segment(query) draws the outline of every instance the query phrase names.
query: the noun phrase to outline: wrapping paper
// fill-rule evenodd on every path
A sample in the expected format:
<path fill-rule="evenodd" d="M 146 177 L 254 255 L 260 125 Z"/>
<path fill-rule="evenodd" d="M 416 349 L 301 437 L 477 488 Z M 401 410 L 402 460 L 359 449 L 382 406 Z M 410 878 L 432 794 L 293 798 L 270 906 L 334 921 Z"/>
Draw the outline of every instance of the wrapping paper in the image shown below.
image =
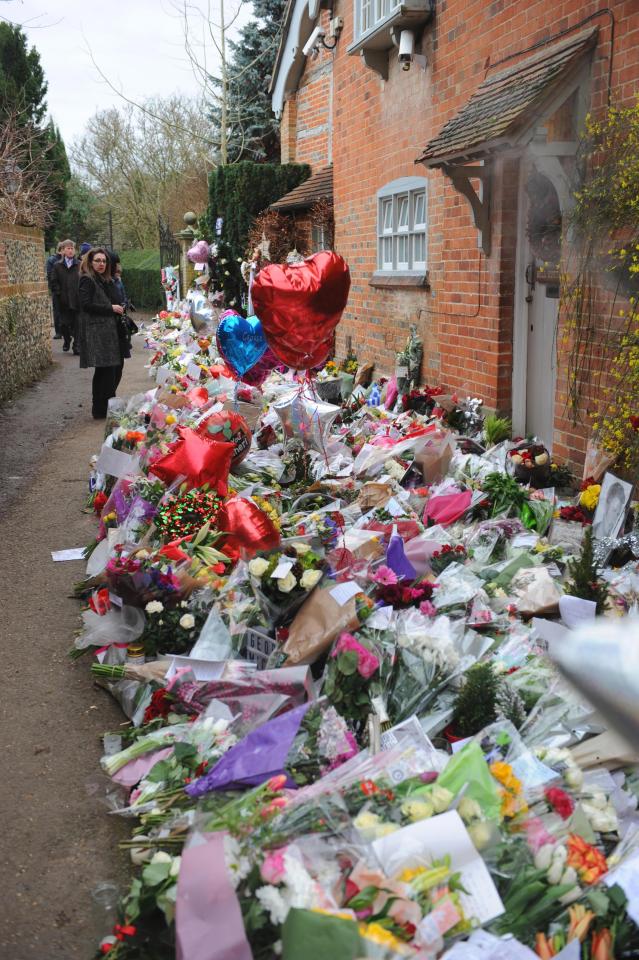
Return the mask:
<path fill-rule="evenodd" d="M 325 589 L 315 589 L 311 595 L 297 614 L 290 627 L 288 638 L 282 649 L 286 656 L 286 665 L 312 664 L 326 651 L 341 632 L 356 629 L 359 624 L 355 599 L 351 598 L 341 607 L 330 594 L 332 587 Z"/>
<path fill-rule="evenodd" d="M 470 506 L 472 495 L 471 491 L 467 490 L 459 493 L 436 496 L 432 497 L 427 503 L 424 511 L 423 520 L 425 524 L 438 524 L 445 526 L 452 524 L 462 516 Z"/>
<path fill-rule="evenodd" d="M 178 882 L 176 910 L 176 960 L 254 960 L 245 933 L 240 907 L 226 870 L 224 854 L 224 832 L 217 832 L 198 836 L 197 841 L 183 851 Z"/>
<path fill-rule="evenodd" d="M 225 790 L 256 786 L 285 771 L 286 759 L 301 722 L 310 704 L 305 704 L 277 717 L 249 733 L 244 739 L 225 754 L 211 771 L 195 782 L 187 785 L 185 789 L 190 796 L 197 797 L 214 790 Z M 295 787 L 294 781 L 290 780 L 288 786 Z"/>

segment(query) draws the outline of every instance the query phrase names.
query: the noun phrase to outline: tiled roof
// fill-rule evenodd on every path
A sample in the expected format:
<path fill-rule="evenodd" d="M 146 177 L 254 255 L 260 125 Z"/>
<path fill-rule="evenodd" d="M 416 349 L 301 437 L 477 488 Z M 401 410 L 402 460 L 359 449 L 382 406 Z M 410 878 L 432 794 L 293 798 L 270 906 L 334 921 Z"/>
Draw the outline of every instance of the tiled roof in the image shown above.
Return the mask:
<path fill-rule="evenodd" d="M 278 200 L 270 205 L 270 209 L 284 211 L 308 208 L 320 199 L 333 200 L 333 166 L 328 166 L 311 175 L 308 179 Z"/>
<path fill-rule="evenodd" d="M 538 53 L 492 76 L 486 78 L 462 109 L 446 123 L 440 133 L 428 143 L 418 161 L 432 167 L 445 161 L 476 155 L 489 141 L 507 141 L 532 122 L 535 107 L 550 96 L 582 55 L 596 43 L 597 27 L 579 33 L 559 43 L 545 47 Z"/>

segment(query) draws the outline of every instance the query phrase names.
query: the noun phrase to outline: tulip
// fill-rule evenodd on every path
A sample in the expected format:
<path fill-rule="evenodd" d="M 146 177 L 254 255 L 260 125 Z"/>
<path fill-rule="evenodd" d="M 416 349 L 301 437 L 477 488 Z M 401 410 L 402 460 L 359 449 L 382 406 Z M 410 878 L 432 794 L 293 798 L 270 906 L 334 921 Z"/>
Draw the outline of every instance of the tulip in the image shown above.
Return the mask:
<path fill-rule="evenodd" d="M 581 903 L 570 907 L 568 911 L 570 922 L 567 937 L 568 941 L 576 939 L 583 943 L 593 920 L 595 916 L 594 912 L 587 910 Z"/>
<path fill-rule="evenodd" d="M 285 785 L 287 781 L 287 776 L 284 774 L 280 774 L 274 776 L 270 778 L 266 785 L 266 789 L 270 792 L 277 792 L 281 790 Z"/>
<path fill-rule="evenodd" d="M 535 943 L 535 951 L 542 960 L 553 960 L 551 959 L 557 955 L 552 944 L 543 933 L 537 933 Z"/>
<path fill-rule="evenodd" d="M 606 929 L 593 933 L 591 941 L 591 956 L 592 960 L 614 960 L 612 933 L 607 927 Z"/>

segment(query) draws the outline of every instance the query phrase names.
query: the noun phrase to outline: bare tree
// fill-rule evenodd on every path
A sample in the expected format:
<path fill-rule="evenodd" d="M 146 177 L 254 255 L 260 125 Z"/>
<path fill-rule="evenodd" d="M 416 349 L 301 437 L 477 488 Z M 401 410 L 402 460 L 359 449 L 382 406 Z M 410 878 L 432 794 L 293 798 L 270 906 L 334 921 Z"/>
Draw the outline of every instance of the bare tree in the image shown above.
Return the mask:
<path fill-rule="evenodd" d="M 206 137 L 209 122 L 198 103 L 175 95 L 164 99 L 156 98 L 145 101 L 141 110 L 130 104 L 97 112 L 89 121 L 84 134 L 72 147 L 71 158 L 76 172 L 113 211 L 118 242 L 126 246 L 157 246 L 157 225 L 159 213 L 177 226 L 185 209 L 203 210 L 206 206 L 208 173 L 211 168 L 210 147 Z M 175 135 L 176 124 L 184 126 L 185 134 Z"/>
<path fill-rule="evenodd" d="M 53 206 L 46 163 L 47 146 L 43 146 L 41 133 L 37 128 L 25 123 L 18 115 L 14 114 L 4 119 L 0 127 L 0 219 L 10 223 L 43 227 L 51 221 Z"/>

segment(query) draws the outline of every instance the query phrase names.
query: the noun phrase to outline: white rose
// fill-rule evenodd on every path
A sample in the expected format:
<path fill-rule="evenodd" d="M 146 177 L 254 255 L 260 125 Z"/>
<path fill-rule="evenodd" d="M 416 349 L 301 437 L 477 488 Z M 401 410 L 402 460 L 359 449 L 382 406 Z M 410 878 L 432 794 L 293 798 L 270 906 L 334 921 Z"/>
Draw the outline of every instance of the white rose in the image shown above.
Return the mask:
<path fill-rule="evenodd" d="M 185 614 L 179 619 L 179 624 L 183 629 L 188 630 L 192 629 L 195 625 L 195 620 L 192 614 Z"/>
<path fill-rule="evenodd" d="M 286 576 L 278 580 L 278 588 L 280 592 L 287 593 L 291 592 L 297 584 L 297 581 L 294 575 L 290 571 Z"/>
<path fill-rule="evenodd" d="M 293 546 L 296 552 L 300 556 L 302 556 L 309 552 L 311 548 L 309 544 L 305 542 L 294 542 Z"/>
<path fill-rule="evenodd" d="M 583 772 L 578 766 L 570 766 L 564 773 L 564 781 L 569 788 L 573 790 L 580 790 L 583 783 Z"/>
<path fill-rule="evenodd" d="M 157 863 L 170 863 L 173 859 L 170 854 L 163 851 L 157 851 L 153 856 L 150 862 L 154 864 Z"/>
<path fill-rule="evenodd" d="M 161 613 L 164 609 L 163 604 L 159 601 L 149 601 L 145 607 L 145 611 L 150 614 L 155 613 Z"/>
<path fill-rule="evenodd" d="M 310 590 L 317 585 L 322 576 L 322 570 L 312 570 L 306 570 L 303 574 L 300 581 L 301 586 L 306 590 Z"/>
<path fill-rule="evenodd" d="M 251 575 L 257 578 L 261 578 L 267 569 L 269 564 L 264 558 L 255 558 L 249 562 L 248 568 Z"/>

